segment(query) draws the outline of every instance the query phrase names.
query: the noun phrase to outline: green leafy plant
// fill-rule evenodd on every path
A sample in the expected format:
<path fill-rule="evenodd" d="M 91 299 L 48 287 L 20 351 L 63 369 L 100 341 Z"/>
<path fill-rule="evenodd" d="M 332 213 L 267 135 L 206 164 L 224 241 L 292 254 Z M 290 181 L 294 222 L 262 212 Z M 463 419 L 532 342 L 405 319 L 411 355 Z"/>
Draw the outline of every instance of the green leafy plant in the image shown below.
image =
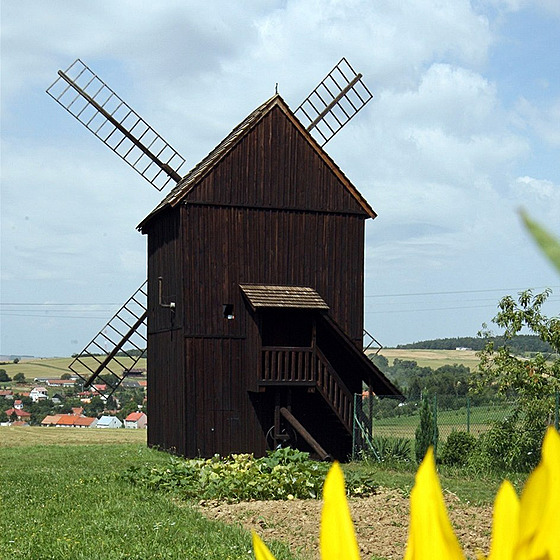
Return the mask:
<path fill-rule="evenodd" d="M 372 460 L 383 463 L 410 463 L 412 458 L 411 449 L 411 443 L 409 439 L 405 438 L 399 438 L 380 436 L 375 436 L 371 442 L 373 449 L 364 453 L 364 459 L 368 460 Z"/>
<path fill-rule="evenodd" d="M 252 500 L 276 500 L 300 498 L 316 498 L 320 496 L 324 480 L 330 464 L 309 460 L 309 454 L 288 448 L 274 450 L 267 457 L 256 459 L 250 454 L 239 454 L 224 458 L 218 456 L 208 459 L 185 459 L 173 458 L 169 464 L 163 467 L 155 466 L 132 466 L 124 472 L 123 477 L 132 483 L 153 489 L 173 491 L 186 499 L 221 500 L 232 502 Z M 377 487 L 371 476 L 360 474 L 352 477 L 348 482 L 348 495 L 368 495 L 374 493 Z"/>

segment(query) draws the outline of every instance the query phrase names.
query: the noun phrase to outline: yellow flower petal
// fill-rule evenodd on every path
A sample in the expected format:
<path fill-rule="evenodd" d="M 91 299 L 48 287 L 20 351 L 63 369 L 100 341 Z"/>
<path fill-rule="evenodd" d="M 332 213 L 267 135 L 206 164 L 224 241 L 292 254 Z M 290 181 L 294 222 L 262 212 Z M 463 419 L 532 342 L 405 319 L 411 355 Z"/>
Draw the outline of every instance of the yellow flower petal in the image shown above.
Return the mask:
<path fill-rule="evenodd" d="M 320 536 L 320 547 L 322 560 L 359 560 L 359 551 L 346 497 L 343 474 L 339 464 L 335 462 L 331 468 L 325 480 L 323 494 L 323 505 Z"/>
<path fill-rule="evenodd" d="M 440 484 L 437 476 L 432 447 L 427 453 L 418 470 L 415 481 L 415 485 L 411 493 L 410 504 L 410 515 L 409 536 L 404 560 L 464 560 L 464 556 L 448 518 Z"/>
<path fill-rule="evenodd" d="M 259 538 L 257 534 L 253 532 L 253 548 L 256 560 L 276 560 L 272 554 L 261 539 Z"/>
<path fill-rule="evenodd" d="M 504 481 L 500 487 L 494 503 L 491 548 L 488 560 L 511 560 L 513 557 L 513 552 L 517 538 L 519 522 L 519 511 L 520 509 L 519 500 L 513 487 L 509 481 Z"/>
<path fill-rule="evenodd" d="M 543 443 L 541 461 L 529 477 L 523 490 L 520 503 L 521 508 L 520 515 L 519 538 L 514 556 L 515 560 L 560 560 L 560 435 L 552 428 L 548 428 Z"/>

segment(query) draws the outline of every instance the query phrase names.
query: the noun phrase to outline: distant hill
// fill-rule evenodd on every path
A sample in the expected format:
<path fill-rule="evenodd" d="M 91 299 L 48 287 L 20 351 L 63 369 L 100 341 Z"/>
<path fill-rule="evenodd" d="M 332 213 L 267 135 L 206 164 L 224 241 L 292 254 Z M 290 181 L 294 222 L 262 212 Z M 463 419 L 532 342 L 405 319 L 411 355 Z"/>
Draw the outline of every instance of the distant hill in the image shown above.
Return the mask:
<path fill-rule="evenodd" d="M 488 338 L 474 337 L 459 337 L 428 340 L 405 344 L 397 345 L 397 349 L 421 349 L 444 350 L 454 350 L 458 348 L 467 348 L 477 351 L 482 350 L 488 341 L 493 341 L 496 348 L 506 345 L 514 351 L 521 353 L 526 352 L 532 352 L 549 353 L 554 352 L 548 343 L 544 342 L 536 335 L 519 335 L 508 341 L 502 336 Z"/>

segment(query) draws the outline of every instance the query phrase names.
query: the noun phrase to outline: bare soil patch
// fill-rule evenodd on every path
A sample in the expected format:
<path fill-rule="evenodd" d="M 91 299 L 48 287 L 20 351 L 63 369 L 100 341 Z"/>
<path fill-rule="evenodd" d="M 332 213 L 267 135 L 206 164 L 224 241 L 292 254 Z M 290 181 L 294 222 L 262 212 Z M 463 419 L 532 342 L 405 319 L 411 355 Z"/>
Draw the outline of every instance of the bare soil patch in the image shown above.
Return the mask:
<path fill-rule="evenodd" d="M 322 502 L 318 500 L 292 500 L 288 501 L 259 501 L 230 504 L 215 502 L 200 502 L 199 509 L 206 517 L 230 524 L 239 524 L 249 530 L 253 530 L 266 541 L 278 540 L 288 544 L 291 550 L 303 557 L 318 560 L 318 539 Z M 398 490 L 381 488 L 376 495 L 366 498 L 350 499 L 349 503 L 363 560 L 374 558 L 392 560 L 403 559 L 408 531 L 409 498 Z M 489 548 L 491 521 L 491 506 L 474 506 L 459 500 L 455 495 L 447 494 L 445 498 L 449 514 L 455 531 L 467 557 L 475 560 L 479 551 L 487 553 Z"/>

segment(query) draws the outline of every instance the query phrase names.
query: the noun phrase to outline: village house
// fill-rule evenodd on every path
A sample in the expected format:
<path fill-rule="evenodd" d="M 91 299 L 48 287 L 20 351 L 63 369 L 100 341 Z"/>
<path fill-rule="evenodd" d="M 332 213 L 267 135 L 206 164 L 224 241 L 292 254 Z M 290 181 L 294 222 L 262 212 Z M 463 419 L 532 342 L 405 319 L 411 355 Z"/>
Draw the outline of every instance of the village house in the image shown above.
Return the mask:
<path fill-rule="evenodd" d="M 58 414 L 56 415 L 48 415 L 41 421 L 41 426 L 50 427 L 48 426 L 57 427 L 68 427 L 89 428 L 94 428 L 97 424 L 97 418 L 87 417 L 82 415 L 70 414 Z"/>
<path fill-rule="evenodd" d="M 38 386 L 33 388 L 30 392 L 30 398 L 31 398 L 33 402 L 39 402 L 37 401 L 48 399 L 48 391 L 46 387 Z"/>
<path fill-rule="evenodd" d="M 9 420 L 15 414 L 18 420 L 23 420 L 31 417 L 30 413 L 24 410 L 21 401 L 15 401 L 14 407 L 5 411 L 5 412 Z"/>
<path fill-rule="evenodd" d="M 115 416 L 107 416 L 103 415 L 98 421 L 96 427 L 99 428 L 121 428 L 123 424 L 121 420 Z"/>
<path fill-rule="evenodd" d="M 50 387 L 60 387 L 73 388 L 75 385 L 75 381 L 71 379 L 47 379 L 46 384 Z"/>
<path fill-rule="evenodd" d="M 124 427 L 132 429 L 141 429 L 147 427 L 147 415 L 143 412 L 133 412 L 126 417 L 124 421 Z"/>

